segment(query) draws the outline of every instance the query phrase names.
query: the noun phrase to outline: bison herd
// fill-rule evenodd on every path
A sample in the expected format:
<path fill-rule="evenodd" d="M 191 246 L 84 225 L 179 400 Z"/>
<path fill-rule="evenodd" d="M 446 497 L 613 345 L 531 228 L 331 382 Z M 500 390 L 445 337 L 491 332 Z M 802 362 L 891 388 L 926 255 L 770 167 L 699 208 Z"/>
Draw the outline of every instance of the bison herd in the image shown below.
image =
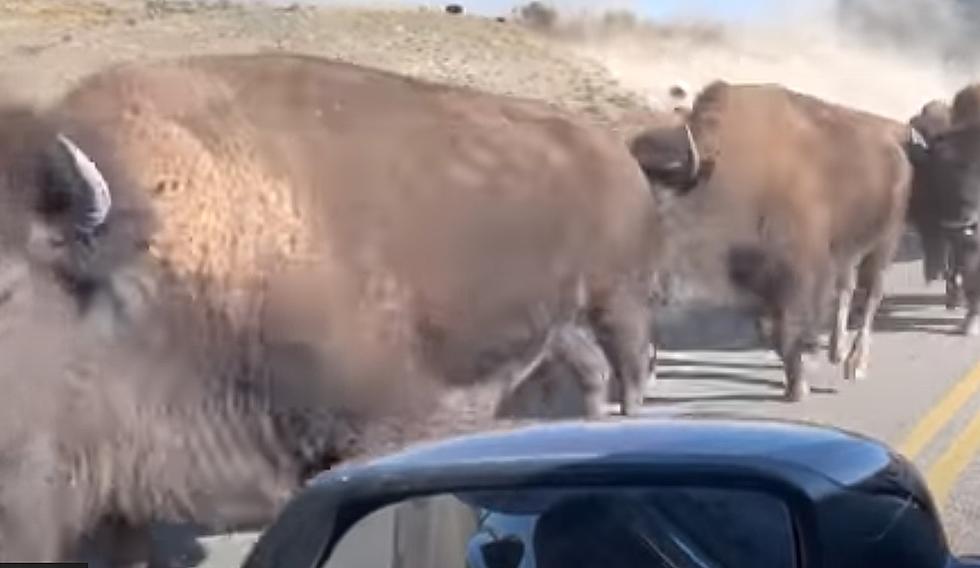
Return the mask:
<path fill-rule="evenodd" d="M 884 295 L 883 276 L 908 221 L 922 238 L 926 280 L 946 278 L 948 306 L 967 305 L 964 334 L 980 332 L 980 87 L 965 87 L 949 105 L 934 100 L 907 124 L 823 101 L 776 85 L 711 84 L 670 120 L 623 140 L 609 130 L 541 103 L 440 85 L 310 56 L 261 54 L 200 56 L 111 67 L 86 78 L 45 109 L 9 101 L 0 110 L 0 429 L 0 561 L 69 561 L 93 546 L 115 566 L 152 562 L 148 529 L 156 522 L 190 522 L 216 531 L 260 527 L 314 472 L 428 435 L 480 428 L 501 417 L 522 385 L 545 377 L 570 382 L 584 394 L 583 415 L 599 418 L 611 384 L 626 415 L 638 413 L 653 366 L 660 278 L 684 255 L 682 230 L 722 243 L 717 272 L 735 289 L 756 298 L 767 335 L 785 365 L 787 399 L 799 400 L 809 392 L 802 359 L 830 322 L 829 356 L 851 380 L 867 375 L 874 316 Z M 456 393 L 490 388 L 495 408 L 471 408 Z M 848 342 L 850 319 L 858 321 L 854 339 Z"/>

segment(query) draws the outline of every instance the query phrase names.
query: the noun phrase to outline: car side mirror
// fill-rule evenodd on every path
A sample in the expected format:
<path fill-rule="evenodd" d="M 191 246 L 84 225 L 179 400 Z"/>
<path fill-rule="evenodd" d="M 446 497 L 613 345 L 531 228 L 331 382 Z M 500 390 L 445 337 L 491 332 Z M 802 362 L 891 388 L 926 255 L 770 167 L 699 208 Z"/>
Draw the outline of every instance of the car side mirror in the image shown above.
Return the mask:
<path fill-rule="evenodd" d="M 766 566 L 772 568 L 864 568 L 910 566 L 980 566 L 951 554 L 936 506 L 915 466 L 877 441 L 831 428 L 775 421 L 674 419 L 597 422 L 569 421 L 461 437 L 420 445 L 384 458 L 322 473 L 295 498 L 260 538 L 243 565 L 248 568 L 383 566 L 395 568 L 515 568 L 571 566 L 608 568 L 629 567 Z"/>

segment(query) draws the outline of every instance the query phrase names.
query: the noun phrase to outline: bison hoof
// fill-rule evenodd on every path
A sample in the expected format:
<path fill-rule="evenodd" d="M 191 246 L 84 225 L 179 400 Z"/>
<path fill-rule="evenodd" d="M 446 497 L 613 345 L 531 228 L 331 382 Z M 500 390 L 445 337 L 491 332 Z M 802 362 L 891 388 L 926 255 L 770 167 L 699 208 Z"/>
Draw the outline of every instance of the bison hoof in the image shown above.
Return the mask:
<path fill-rule="evenodd" d="M 834 365 L 839 365 L 843 361 L 844 357 L 844 351 L 842 347 L 834 348 L 832 347 L 828 352 L 828 358 L 830 363 Z"/>
<path fill-rule="evenodd" d="M 861 365 L 852 358 L 845 363 L 844 378 L 847 381 L 859 382 L 865 380 L 867 377 L 867 370 L 864 365 Z"/>
<path fill-rule="evenodd" d="M 804 380 L 798 380 L 789 383 L 786 388 L 784 395 L 786 400 L 789 402 L 799 402 L 805 399 L 810 393 L 810 389 L 808 383 Z"/>
<path fill-rule="evenodd" d="M 968 316 L 962 325 L 961 332 L 964 336 L 973 337 L 980 335 L 980 315 Z"/>
<path fill-rule="evenodd" d="M 628 397 L 623 400 L 621 404 L 623 417 L 624 416 L 630 417 L 639 415 L 643 407 L 643 396 L 638 397 Z"/>
<path fill-rule="evenodd" d="M 963 304 L 963 297 L 962 290 L 957 287 L 947 287 L 945 298 L 945 308 L 950 311 L 957 309 Z"/>

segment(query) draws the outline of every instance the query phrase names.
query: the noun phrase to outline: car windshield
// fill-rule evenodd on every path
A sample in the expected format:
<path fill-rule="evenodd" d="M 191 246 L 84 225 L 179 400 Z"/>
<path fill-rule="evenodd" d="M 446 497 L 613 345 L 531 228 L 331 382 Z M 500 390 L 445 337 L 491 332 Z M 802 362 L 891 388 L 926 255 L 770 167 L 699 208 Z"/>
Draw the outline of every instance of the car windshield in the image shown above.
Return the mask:
<path fill-rule="evenodd" d="M 795 566 L 794 530 L 788 511 L 782 502 L 766 494 L 751 491 L 695 488 L 618 489 L 575 488 L 571 489 L 525 489 L 520 491 L 467 493 L 418 498 L 379 509 L 353 526 L 342 538 L 323 568 L 351 568 L 368 564 L 401 568 L 447 568 L 465 565 L 469 568 L 554 568 L 573 566 L 588 568 L 668 567 L 673 568 L 720 568 L 750 566 L 789 568 Z"/>

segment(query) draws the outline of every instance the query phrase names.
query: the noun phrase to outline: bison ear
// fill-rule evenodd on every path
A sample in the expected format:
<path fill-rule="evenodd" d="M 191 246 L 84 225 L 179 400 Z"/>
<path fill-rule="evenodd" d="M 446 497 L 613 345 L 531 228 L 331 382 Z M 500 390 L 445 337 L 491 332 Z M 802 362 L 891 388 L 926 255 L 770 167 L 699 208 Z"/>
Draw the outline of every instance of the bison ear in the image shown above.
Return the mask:
<path fill-rule="evenodd" d="M 692 131 L 686 123 L 678 127 L 666 128 L 659 128 L 647 130 L 634 137 L 629 143 L 629 149 L 653 187 L 662 186 L 682 192 L 690 191 L 708 170 L 695 141 Z"/>

